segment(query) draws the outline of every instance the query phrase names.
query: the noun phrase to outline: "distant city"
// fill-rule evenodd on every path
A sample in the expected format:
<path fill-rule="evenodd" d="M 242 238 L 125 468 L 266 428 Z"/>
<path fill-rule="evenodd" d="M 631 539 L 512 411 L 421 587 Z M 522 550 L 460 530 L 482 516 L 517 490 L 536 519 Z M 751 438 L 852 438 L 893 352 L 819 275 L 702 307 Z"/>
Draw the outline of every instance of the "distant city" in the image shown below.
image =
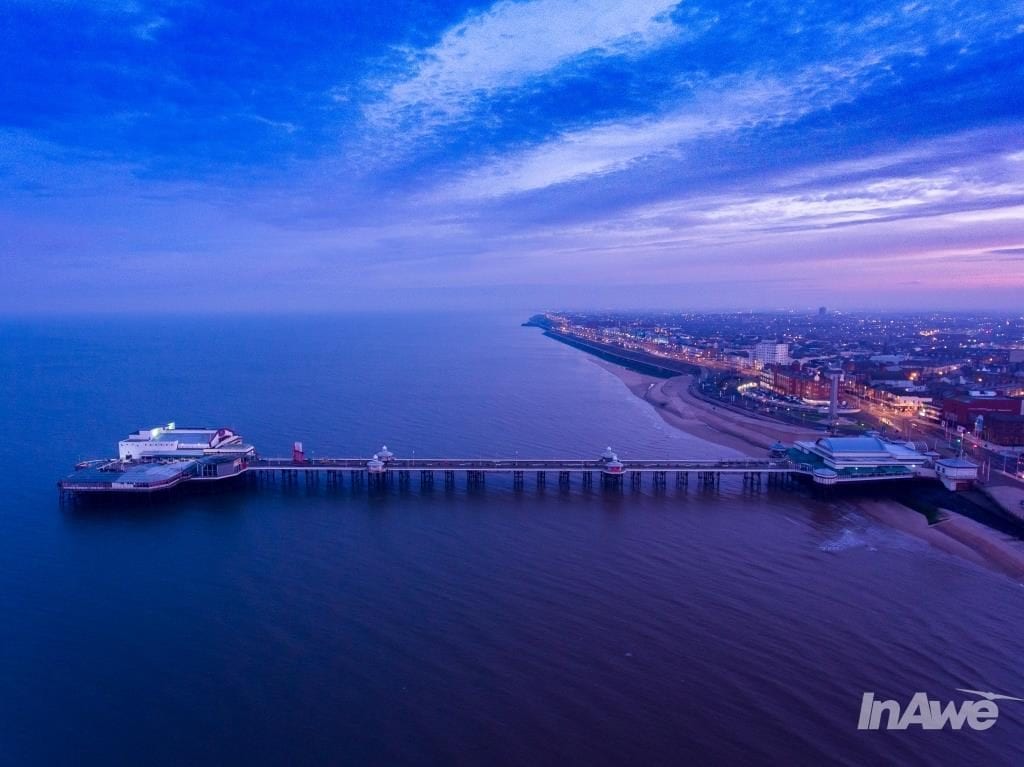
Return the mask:
<path fill-rule="evenodd" d="M 937 313 L 879 314 L 836 312 L 823 307 L 808 313 L 693 313 L 549 312 L 531 319 L 555 336 L 629 354 L 634 360 L 678 373 L 687 368 L 702 372 L 701 391 L 715 399 L 785 421 L 822 425 L 827 417 L 833 377 L 839 378 L 839 426 L 850 430 L 866 428 L 954 448 L 984 447 L 991 451 L 1024 447 L 1024 316 Z"/>

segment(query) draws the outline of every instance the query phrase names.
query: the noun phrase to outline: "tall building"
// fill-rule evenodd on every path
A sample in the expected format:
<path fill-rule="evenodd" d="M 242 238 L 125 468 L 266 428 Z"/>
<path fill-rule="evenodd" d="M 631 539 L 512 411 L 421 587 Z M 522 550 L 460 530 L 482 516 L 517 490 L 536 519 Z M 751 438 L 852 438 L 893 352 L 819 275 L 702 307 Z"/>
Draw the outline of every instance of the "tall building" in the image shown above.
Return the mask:
<path fill-rule="evenodd" d="M 824 306 L 822 306 L 818 308 L 818 317 L 822 317 L 827 315 L 827 308 Z"/>
<path fill-rule="evenodd" d="M 755 344 L 753 356 L 755 367 L 762 368 L 766 366 L 775 364 L 784 365 L 790 362 L 788 343 L 781 343 L 773 341 L 762 341 Z"/>

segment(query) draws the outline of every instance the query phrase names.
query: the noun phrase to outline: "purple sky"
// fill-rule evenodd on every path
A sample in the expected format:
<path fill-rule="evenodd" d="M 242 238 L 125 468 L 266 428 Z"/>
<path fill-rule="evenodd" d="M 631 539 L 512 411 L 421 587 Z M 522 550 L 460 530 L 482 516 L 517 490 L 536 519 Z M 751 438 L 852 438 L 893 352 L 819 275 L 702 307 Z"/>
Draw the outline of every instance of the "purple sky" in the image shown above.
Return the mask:
<path fill-rule="evenodd" d="M 254 10 L 219 3 L 13 0 L 0 13 L 0 305 L 5 312 L 118 311 L 158 305 L 177 311 L 254 311 L 458 308 L 529 311 L 547 308 L 985 308 L 1020 311 L 1024 302 L 1024 9 L 1013 2 L 781 3 L 561 0 L 485 3 L 264 3 Z"/>

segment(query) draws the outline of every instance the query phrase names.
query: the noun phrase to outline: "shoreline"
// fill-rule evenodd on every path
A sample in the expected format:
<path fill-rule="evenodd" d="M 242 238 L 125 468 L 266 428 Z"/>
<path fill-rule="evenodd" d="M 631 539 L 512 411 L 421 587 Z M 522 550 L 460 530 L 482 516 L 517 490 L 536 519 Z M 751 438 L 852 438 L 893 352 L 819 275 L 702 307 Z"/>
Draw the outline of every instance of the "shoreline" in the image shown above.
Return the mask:
<path fill-rule="evenodd" d="M 596 364 L 619 378 L 633 394 L 651 405 L 667 424 L 702 440 L 734 449 L 748 457 L 764 458 L 768 449 L 778 440 L 791 442 L 796 439 L 816 439 L 821 433 L 782 423 L 777 423 L 738 414 L 723 408 L 718 409 L 692 395 L 688 390 L 694 376 L 683 375 L 665 379 L 644 374 L 598 358 L 591 358 Z"/>
<path fill-rule="evenodd" d="M 685 375 L 664 379 L 644 374 L 602 359 L 591 357 L 594 363 L 616 376 L 634 395 L 648 403 L 670 426 L 703 441 L 731 448 L 751 458 L 763 458 L 768 447 L 776 441 L 791 442 L 797 439 L 816 439 L 822 435 L 783 423 L 775 424 L 714 407 L 690 394 L 689 387 L 693 376 Z M 895 500 L 844 498 L 839 503 L 885 526 L 926 542 L 936 549 L 1024 582 L 1024 541 L 1007 536 L 992 528 L 953 511 L 943 509 L 943 519 L 931 525 L 921 513 Z"/>

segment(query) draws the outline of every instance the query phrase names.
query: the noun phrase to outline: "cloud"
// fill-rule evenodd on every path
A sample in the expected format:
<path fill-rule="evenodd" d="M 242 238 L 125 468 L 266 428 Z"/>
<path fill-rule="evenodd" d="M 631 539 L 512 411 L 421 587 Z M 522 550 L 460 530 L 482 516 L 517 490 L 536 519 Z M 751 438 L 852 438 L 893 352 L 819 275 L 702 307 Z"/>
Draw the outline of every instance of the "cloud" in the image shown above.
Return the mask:
<path fill-rule="evenodd" d="M 670 17 L 679 0 L 530 0 L 523 2 L 501 1 L 482 13 L 470 16 L 446 31 L 436 44 L 423 50 L 405 50 L 409 63 L 408 70 L 395 81 L 384 83 L 384 98 L 367 109 L 368 117 L 377 124 L 390 125 L 397 120 L 415 121 L 421 130 L 454 122 L 465 116 L 476 101 L 504 89 L 517 88 L 582 56 L 621 56 L 651 50 L 679 36 L 682 30 Z"/>
<path fill-rule="evenodd" d="M 965 179 L 955 173 L 942 173 L 929 177 L 891 178 L 870 183 L 836 187 L 800 195 L 767 195 L 726 203 L 703 214 L 706 221 L 748 231 L 788 231 L 794 229 L 821 229 L 890 219 L 942 215 L 958 210 L 1001 208 L 1010 203 L 1024 203 L 1024 179 L 1005 183 Z"/>
<path fill-rule="evenodd" d="M 240 116 L 275 129 L 281 130 L 288 134 L 292 134 L 298 130 L 298 126 L 294 122 L 274 120 L 257 114 L 240 115 Z"/>
<path fill-rule="evenodd" d="M 157 1 L 94 3 L 69 14 L 24 13 L 7 52 L 11 84 L 1 91 L 9 126 L 0 132 L 0 180 L 7 195 L 0 209 L 0 247 L 16 280 L 6 280 L 0 298 L 23 302 L 16 285 L 45 287 L 59 275 L 63 289 L 39 291 L 38 304 L 74 295 L 98 304 L 119 287 L 108 279 L 75 284 L 124 260 L 122 289 L 159 288 L 159 263 L 203 261 L 202 279 L 237 283 L 238 295 L 277 306 L 291 298 L 259 292 L 269 285 L 319 291 L 327 307 L 352 283 L 369 303 L 378 292 L 413 285 L 536 285 L 556 298 L 580 284 L 673 286 L 682 301 L 692 283 L 759 298 L 765 279 L 774 280 L 783 303 L 796 283 L 821 292 L 846 268 L 859 296 L 872 296 L 909 273 L 951 293 L 979 273 L 1007 296 L 1024 286 L 1018 251 L 1024 238 L 1024 169 L 1020 101 L 1009 97 L 1020 75 L 1017 5 L 932 0 L 899 8 L 874 0 L 858 5 L 726 2 L 709 11 L 669 0 L 477 0 L 469 12 L 440 7 L 415 19 L 377 14 L 300 13 L 286 30 L 276 23 L 287 9 L 272 2 L 241 18 L 234 9 Z M 396 61 L 394 40 L 419 41 Z M 978 269 L 980 257 L 999 259 L 999 269 Z M 54 53 L 71 45 L 77 55 L 66 62 Z M 695 291 L 714 303 L 713 289 Z"/>
<path fill-rule="evenodd" d="M 721 191 L 685 190 L 674 200 L 623 207 L 571 222 L 555 217 L 545 227 L 534 221 L 505 220 L 499 233 L 491 219 L 481 220 L 479 236 L 487 235 L 488 263 L 511 280 L 512 269 L 554 282 L 580 280 L 579 263 L 587 263 L 586 274 L 602 278 L 611 273 L 641 275 L 660 284 L 730 278 L 745 283 L 781 269 L 788 279 L 810 275 L 818 286 L 832 279 L 828 271 L 841 266 L 871 274 L 874 281 L 904 268 L 936 269 L 936 285 L 955 285 L 957 280 L 994 281 L 1005 292 L 1012 285 L 1024 286 L 1024 274 L 978 277 L 960 256 L 969 249 L 1015 260 L 1024 230 L 1024 169 L 1010 159 L 1000 141 L 1012 137 L 1007 131 L 985 131 L 907 145 L 899 152 L 866 153 L 835 165 L 827 163 L 763 175 L 755 188 L 738 182 Z M 968 159 L 958 154 L 960 147 L 988 143 L 988 153 Z"/>
<path fill-rule="evenodd" d="M 622 170 L 642 160 L 680 149 L 689 142 L 756 128 L 771 127 L 794 122 L 814 111 L 854 99 L 877 77 L 887 76 L 877 66 L 895 50 L 881 50 L 859 58 L 806 68 L 788 75 L 754 72 L 741 75 L 728 75 L 696 86 L 696 94 L 688 103 L 658 117 L 611 122 L 566 132 L 542 144 L 500 157 L 464 174 L 446 189 L 449 195 L 459 198 L 495 197 L 537 190 L 559 184 Z"/>
<path fill-rule="evenodd" d="M 1006 37 L 1000 26 L 1013 9 L 987 9 L 981 14 L 967 5 L 952 1 L 924 6 L 910 2 L 897 13 L 873 13 L 855 22 L 830 20 L 824 12 L 812 18 L 801 13 L 802 23 L 786 35 L 797 55 L 791 61 L 786 46 L 754 51 L 740 71 L 710 76 L 697 64 L 714 62 L 709 46 L 732 43 L 727 37 L 707 41 L 698 60 L 673 55 L 680 66 L 676 87 L 667 88 L 647 114 L 580 124 L 537 142 L 502 148 L 455 169 L 439 194 L 457 200 L 498 198 L 618 173 L 662 156 L 681 158 L 698 143 L 713 150 L 713 143 L 756 130 L 767 136 L 769 129 L 791 125 L 808 116 L 856 102 L 875 93 L 897 90 L 907 77 L 916 77 L 939 62 L 929 57 L 952 41 L 963 47 L 954 56 L 963 55 L 969 42 Z M 472 94 L 490 89 L 496 78 L 486 70 L 478 74 L 466 71 L 452 97 L 435 69 L 448 71 L 435 61 L 412 80 L 394 87 L 392 104 L 429 103 L 432 93 L 440 94 L 433 103 L 451 107 L 442 119 L 461 113 Z M 770 21 L 766 18 L 742 23 L 738 28 L 746 38 Z M 884 114 L 861 115 L 864 124 L 885 120 Z M 948 50 L 941 51 L 945 71 L 955 66 Z M 837 126 L 841 135 L 850 133 L 850 127 Z M 463 59 L 453 55 L 442 60 L 459 62 Z M 555 59 L 560 55 L 556 46 L 549 54 Z M 420 95 L 408 96 L 405 87 Z"/>
<path fill-rule="evenodd" d="M 158 2 L 145 2 L 141 0 L 13 0 L 29 7 L 39 6 L 46 10 L 83 9 L 101 16 L 117 18 L 122 21 L 121 28 L 140 40 L 148 42 L 155 41 L 160 31 L 169 25 L 168 19 L 154 11 L 151 7 L 165 6 L 174 0 L 162 0 Z"/>
<path fill-rule="evenodd" d="M 1013 214 L 1024 202 L 1024 169 L 999 152 L 967 160 L 960 155 L 944 156 L 939 153 L 942 148 L 953 149 L 991 134 L 971 133 L 906 149 L 898 155 L 882 153 L 835 164 L 823 164 L 762 179 L 757 191 L 739 188 L 720 194 L 693 194 L 670 201 L 638 206 L 617 217 L 633 238 L 649 241 L 682 238 L 691 243 L 718 245 L 774 234 L 782 235 L 833 230 L 852 225 L 882 224 L 915 219 L 933 221 L 921 226 L 940 227 L 1012 220 Z M 900 172 L 889 163 L 895 158 L 926 158 L 932 167 Z M 850 168 L 876 168 L 872 177 L 845 175 Z M 800 188 L 793 187 L 793 178 L 800 178 Z"/>
<path fill-rule="evenodd" d="M 132 33 L 141 40 L 150 42 L 155 40 L 158 32 L 168 26 L 168 22 L 166 18 L 158 16 L 145 21 L 132 27 Z"/>

